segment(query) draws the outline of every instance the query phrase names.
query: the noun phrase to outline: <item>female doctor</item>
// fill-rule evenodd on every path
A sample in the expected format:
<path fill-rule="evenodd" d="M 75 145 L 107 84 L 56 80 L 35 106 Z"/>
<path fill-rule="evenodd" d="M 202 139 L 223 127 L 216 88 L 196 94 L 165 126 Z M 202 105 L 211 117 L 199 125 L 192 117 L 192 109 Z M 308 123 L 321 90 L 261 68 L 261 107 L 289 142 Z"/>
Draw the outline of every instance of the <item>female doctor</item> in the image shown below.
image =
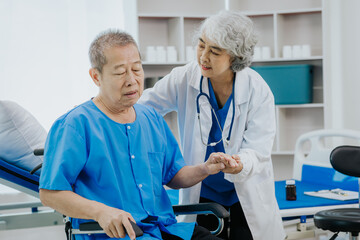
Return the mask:
<path fill-rule="evenodd" d="M 198 34 L 197 61 L 174 69 L 151 89 L 145 90 L 139 102 L 153 107 L 163 115 L 172 111 L 177 111 L 181 145 L 184 156 L 190 166 L 201 163 L 213 152 L 222 152 L 230 155 L 239 163 L 237 167 L 225 173 L 221 172 L 188 189 L 181 189 L 180 194 L 180 204 L 186 204 L 202 202 L 218 202 L 230 210 L 229 232 L 225 227 L 220 237 L 225 239 L 260 240 L 280 240 L 285 238 L 281 217 L 275 196 L 273 170 L 271 159 L 271 153 L 275 132 L 275 115 L 273 94 L 261 76 L 247 66 L 251 64 L 254 47 L 257 41 L 254 33 L 252 21 L 247 17 L 237 12 L 223 11 L 203 21 Z M 209 217 L 198 218 L 198 224 L 209 228 L 215 220 Z M 189 217 L 184 221 L 190 221 Z"/>

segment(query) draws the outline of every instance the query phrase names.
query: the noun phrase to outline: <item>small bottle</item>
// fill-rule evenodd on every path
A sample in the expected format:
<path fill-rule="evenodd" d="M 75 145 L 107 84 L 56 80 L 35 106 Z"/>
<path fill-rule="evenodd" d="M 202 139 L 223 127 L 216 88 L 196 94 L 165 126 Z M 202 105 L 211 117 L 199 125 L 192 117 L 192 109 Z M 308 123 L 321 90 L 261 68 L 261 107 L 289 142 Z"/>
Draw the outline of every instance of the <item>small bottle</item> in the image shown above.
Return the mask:
<path fill-rule="evenodd" d="M 177 52 L 175 46 L 168 46 L 167 49 L 167 61 L 170 62 L 177 62 Z"/>
<path fill-rule="evenodd" d="M 165 63 L 166 61 L 167 54 L 166 50 L 164 46 L 156 46 L 156 58 L 157 62 Z"/>
<path fill-rule="evenodd" d="M 296 195 L 296 189 L 295 180 L 286 180 L 286 200 L 287 200 L 291 201 L 296 200 L 297 196 Z"/>
<path fill-rule="evenodd" d="M 146 61 L 151 62 L 156 62 L 157 58 L 156 54 L 157 54 L 155 47 L 156 46 L 147 46 L 146 49 Z"/>

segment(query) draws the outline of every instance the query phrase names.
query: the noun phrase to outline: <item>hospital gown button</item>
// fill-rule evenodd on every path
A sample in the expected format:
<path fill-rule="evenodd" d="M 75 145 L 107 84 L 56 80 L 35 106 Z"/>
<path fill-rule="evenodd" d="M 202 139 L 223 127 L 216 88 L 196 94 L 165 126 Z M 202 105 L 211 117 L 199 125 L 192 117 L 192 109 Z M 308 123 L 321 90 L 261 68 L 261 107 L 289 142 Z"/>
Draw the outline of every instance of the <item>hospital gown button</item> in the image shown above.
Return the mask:
<path fill-rule="evenodd" d="M 135 159 L 135 156 L 133 155 L 130 156 L 132 157 L 130 158 Z"/>
<path fill-rule="evenodd" d="M 138 185 L 141 189 L 143 185 L 141 184 Z"/>
<path fill-rule="evenodd" d="M 128 129 L 131 129 L 131 126 L 127 126 Z"/>

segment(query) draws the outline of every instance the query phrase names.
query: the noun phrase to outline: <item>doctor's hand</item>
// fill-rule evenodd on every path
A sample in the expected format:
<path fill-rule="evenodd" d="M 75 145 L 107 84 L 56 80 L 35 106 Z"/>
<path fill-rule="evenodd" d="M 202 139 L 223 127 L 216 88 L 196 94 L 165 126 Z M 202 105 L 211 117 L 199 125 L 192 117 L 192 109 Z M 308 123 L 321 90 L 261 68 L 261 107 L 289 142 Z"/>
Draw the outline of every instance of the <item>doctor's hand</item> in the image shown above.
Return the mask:
<path fill-rule="evenodd" d="M 240 162 L 240 157 L 237 155 L 232 155 L 231 157 L 237 164 L 238 165 L 234 167 L 230 166 L 227 166 L 221 171 L 225 173 L 236 174 L 242 171 L 243 167 L 243 165 L 241 161 Z"/>
<path fill-rule="evenodd" d="M 227 171 L 232 171 L 229 169 L 234 169 L 238 167 L 238 163 L 237 162 L 234 158 L 227 154 L 219 152 L 215 153 L 211 153 L 209 157 L 205 164 L 208 170 L 208 174 L 210 175 L 217 174 L 218 172 L 226 170 Z"/>
<path fill-rule="evenodd" d="M 131 214 L 122 210 L 115 208 L 110 207 L 105 205 L 103 208 L 101 208 L 97 217 L 95 220 L 100 224 L 106 234 L 111 238 L 125 238 L 127 232 L 131 240 L 136 238 L 135 232 L 132 227 L 130 221 L 133 221 L 135 224 L 135 221 Z"/>

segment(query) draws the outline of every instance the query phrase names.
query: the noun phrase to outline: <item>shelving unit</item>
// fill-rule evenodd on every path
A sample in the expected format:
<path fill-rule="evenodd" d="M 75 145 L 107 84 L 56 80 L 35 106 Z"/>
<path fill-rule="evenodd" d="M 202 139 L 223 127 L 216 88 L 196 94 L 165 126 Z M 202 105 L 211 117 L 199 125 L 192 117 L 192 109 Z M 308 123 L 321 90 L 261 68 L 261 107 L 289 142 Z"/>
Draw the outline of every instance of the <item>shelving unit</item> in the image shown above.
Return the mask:
<path fill-rule="evenodd" d="M 178 61 L 169 63 L 147 62 L 143 64 L 146 78 L 158 78 L 170 72 L 172 68 L 186 64 L 186 46 L 197 44 L 193 38 L 195 30 L 205 18 L 223 9 L 239 10 L 251 18 L 255 25 L 259 38 L 258 47 L 267 46 L 271 48 L 271 59 L 254 61 L 253 66 L 303 64 L 309 64 L 313 66 L 313 102 L 308 104 L 276 105 L 277 131 L 273 152 L 274 155 L 285 156 L 293 154 L 296 140 L 301 134 L 317 129 L 325 128 L 325 111 L 324 86 L 327 82 L 323 78 L 323 40 L 322 31 L 323 27 L 322 0 L 305 0 L 299 1 L 277 0 L 266 1 L 254 0 L 200 0 L 196 1 L 186 0 L 181 2 L 173 0 L 137 0 L 138 28 L 139 42 L 141 54 L 146 60 L 146 47 L 159 45 L 166 46 L 175 46 L 178 52 Z M 306 58 L 284 59 L 282 50 L 284 45 L 301 45 L 306 44 L 311 45 L 311 56 Z M 170 114 L 166 118 L 171 128 L 177 133 L 176 120 L 176 114 Z"/>

